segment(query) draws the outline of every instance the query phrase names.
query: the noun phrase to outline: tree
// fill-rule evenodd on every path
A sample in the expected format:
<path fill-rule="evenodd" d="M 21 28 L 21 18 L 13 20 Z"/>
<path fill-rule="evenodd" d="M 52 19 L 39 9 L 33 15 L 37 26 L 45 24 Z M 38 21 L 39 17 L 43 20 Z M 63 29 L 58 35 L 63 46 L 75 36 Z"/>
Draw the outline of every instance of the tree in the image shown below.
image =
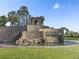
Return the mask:
<path fill-rule="evenodd" d="M 13 26 L 15 22 L 17 22 L 18 17 L 17 16 L 16 12 L 14 11 L 12 11 L 8 13 L 8 20 L 11 22 L 12 26 Z"/>
<path fill-rule="evenodd" d="M 18 9 L 17 13 L 19 16 L 22 15 L 28 15 L 29 14 L 28 10 L 26 6 L 21 6 L 19 10 Z"/>
<path fill-rule="evenodd" d="M 28 21 L 27 15 L 29 15 L 29 14 L 28 10 L 26 6 L 21 6 L 19 10 L 18 9 L 17 13 L 19 20 L 18 20 L 20 24 L 21 25 L 25 25 Z"/>
<path fill-rule="evenodd" d="M 79 33 L 78 32 L 70 31 L 69 31 L 67 35 L 70 36 L 79 36 Z"/>
<path fill-rule="evenodd" d="M 61 27 L 60 29 L 62 29 L 66 35 L 68 32 L 70 32 L 68 31 L 70 30 L 65 27 Z M 66 32 L 65 33 L 65 31 L 66 31 Z"/>
<path fill-rule="evenodd" d="M 7 23 L 7 18 L 4 14 L 3 16 L 0 16 L 0 26 L 5 26 L 6 21 Z"/>

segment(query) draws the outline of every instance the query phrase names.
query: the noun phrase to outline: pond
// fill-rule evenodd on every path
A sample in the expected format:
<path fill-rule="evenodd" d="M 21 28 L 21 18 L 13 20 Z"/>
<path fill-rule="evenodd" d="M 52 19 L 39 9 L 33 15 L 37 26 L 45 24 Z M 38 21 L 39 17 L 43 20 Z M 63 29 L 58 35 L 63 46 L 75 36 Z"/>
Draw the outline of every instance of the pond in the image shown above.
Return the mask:
<path fill-rule="evenodd" d="M 64 45 L 72 45 L 79 44 L 79 41 L 75 40 L 65 40 L 64 43 Z"/>

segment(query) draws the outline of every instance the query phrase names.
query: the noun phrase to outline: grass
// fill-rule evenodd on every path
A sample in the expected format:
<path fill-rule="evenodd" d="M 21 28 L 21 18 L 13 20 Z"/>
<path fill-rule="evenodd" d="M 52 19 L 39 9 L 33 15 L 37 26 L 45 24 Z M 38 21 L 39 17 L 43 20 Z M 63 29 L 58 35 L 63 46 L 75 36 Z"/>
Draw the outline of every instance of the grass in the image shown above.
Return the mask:
<path fill-rule="evenodd" d="M 0 48 L 0 59 L 79 59 L 79 46 L 74 46 L 72 47 L 63 47 L 59 48 L 61 47 L 57 48 Z"/>
<path fill-rule="evenodd" d="M 64 37 L 65 40 L 79 40 L 79 38 L 75 37 Z"/>

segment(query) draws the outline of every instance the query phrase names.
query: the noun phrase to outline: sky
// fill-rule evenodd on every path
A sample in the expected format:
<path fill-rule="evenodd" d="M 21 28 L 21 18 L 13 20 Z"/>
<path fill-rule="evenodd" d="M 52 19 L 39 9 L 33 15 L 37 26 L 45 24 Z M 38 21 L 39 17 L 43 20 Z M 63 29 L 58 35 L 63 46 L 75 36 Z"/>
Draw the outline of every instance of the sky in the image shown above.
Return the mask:
<path fill-rule="evenodd" d="M 22 7 L 24 5 L 28 7 L 28 12 L 29 10 L 30 15 L 35 16 L 44 16 L 45 18 L 45 22 L 44 20 L 45 25 L 49 25 L 48 26 L 56 28 L 65 27 L 72 31 L 76 31 L 79 32 L 79 0 L 0 0 L 0 15 L 7 15 L 9 11 L 15 11 L 19 9 L 21 5 Z"/>

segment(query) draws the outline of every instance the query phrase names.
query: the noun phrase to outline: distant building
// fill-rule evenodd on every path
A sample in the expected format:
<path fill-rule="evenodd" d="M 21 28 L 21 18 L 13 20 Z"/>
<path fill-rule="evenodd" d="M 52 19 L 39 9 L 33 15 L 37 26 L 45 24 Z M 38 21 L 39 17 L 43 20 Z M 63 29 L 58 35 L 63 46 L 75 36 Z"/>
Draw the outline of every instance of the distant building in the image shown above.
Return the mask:
<path fill-rule="evenodd" d="M 17 26 L 19 24 L 16 22 L 13 23 L 15 24 L 10 23 L 12 22 L 7 22 L 5 25 L 6 27 L 11 26 Z"/>
<path fill-rule="evenodd" d="M 11 22 L 8 22 L 4 25 L 7 26 L 11 26 Z"/>

